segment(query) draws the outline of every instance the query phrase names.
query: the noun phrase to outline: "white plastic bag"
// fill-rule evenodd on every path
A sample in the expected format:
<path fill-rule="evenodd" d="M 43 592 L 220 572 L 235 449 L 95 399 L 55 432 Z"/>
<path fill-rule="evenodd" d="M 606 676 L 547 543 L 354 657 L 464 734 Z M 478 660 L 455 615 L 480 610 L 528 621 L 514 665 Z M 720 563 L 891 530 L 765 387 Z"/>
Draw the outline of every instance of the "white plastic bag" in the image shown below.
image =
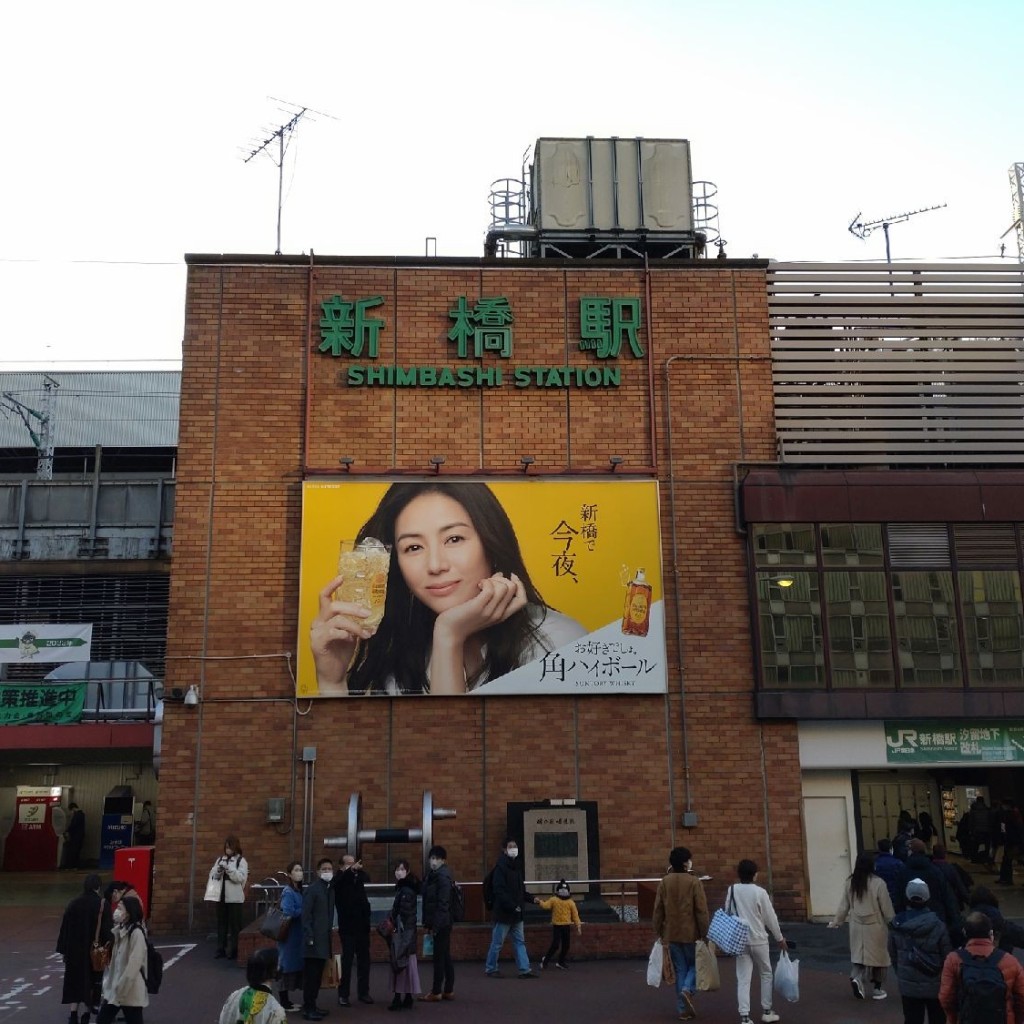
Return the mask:
<path fill-rule="evenodd" d="M 799 1001 L 799 961 L 790 959 L 788 951 L 784 950 L 780 953 L 774 974 L 774 987 L 785 1000 L 795 1003 Z"/>
<path fill-rule="evenodd" d="M 662 981 L 662 975 L 664 954 L 662 944 L 660 940 L 656 940 L 653 946 L 649 957 L 647 969 L 647 984 L 652 987 L 656 988 L 660 986 Z"/>

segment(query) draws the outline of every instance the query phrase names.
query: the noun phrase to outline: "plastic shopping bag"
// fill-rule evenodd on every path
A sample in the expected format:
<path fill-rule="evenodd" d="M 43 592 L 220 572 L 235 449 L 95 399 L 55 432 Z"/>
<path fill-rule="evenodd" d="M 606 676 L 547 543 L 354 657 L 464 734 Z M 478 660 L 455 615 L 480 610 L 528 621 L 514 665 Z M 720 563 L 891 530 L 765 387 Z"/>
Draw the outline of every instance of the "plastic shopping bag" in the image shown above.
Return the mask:
<path fill-rule="evenodd" d="M 649 958 L 647 969 L 647 984 L 655 988 L 659 987 L 662 981 L 662 976 L 664 956 L 663 946 L 660 940 L 656 940 L 652 948 Z"/>
<path fill-rule="evenodd" d="M 774 987 L 784 999 L 790 1002 L 799 1002 L 799 962 L 790 958 L 787 951 L 783 950 L 780 954 L 774 973 Z"/>
<path fill-rule="evenodd" d="M 720 987 L 720 977 L 716 954 L 713 943 L 698 940 L 696 944 L 696 978 L 697 990 L 703 992 L 717 991 Z"/>

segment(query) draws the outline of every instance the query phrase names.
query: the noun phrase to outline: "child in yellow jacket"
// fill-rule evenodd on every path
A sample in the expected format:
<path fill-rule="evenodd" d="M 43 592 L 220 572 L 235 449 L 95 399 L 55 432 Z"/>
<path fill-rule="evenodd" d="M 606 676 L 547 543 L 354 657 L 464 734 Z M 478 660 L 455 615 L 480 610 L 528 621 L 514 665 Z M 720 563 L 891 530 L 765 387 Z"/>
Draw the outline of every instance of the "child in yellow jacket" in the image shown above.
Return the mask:
<path fill-rule="evenodd" d="M 554 896 L 537 902 L 540 907 L 551 910 L 551 918 L 553 933 L 551 944 L 539 965 L 542 970 L 551 959 L 560 945 L 560 950 L 555 966 L 563 970 L 568 969 L 566 961 L 570 945 L 570 926 L 575 923 L 577 933 L 581 935 L 581 922 L 576 904 L 571 897 L 569 888 L 565 880 L 561 880 L 556 887 Z"/>

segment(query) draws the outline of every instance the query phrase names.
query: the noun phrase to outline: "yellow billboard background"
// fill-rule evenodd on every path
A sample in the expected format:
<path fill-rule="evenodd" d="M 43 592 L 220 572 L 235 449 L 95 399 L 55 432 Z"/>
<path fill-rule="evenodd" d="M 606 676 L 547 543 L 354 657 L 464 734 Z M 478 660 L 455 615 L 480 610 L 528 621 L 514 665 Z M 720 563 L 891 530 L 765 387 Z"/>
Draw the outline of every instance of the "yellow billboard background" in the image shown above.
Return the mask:
<path fill-rule="evenodd" d="M 657 483 L 651 480 L 521 480 L 485 481 L 511 519 L 531 579 L 547 605 L 580 622 L 590 634 L 622 621 L 627 585 L 642 568 L 659 613 L 652 618 L 651 630 L 642 647 L 654 645 L 661 657 L 660 676 L 664 675 L 663 593 Z M 303 495 L 297 659 L 297 696 L 318 697 L 315 671 L 309 647 L 309 630 L 318 610 L 318 592 L 336 575 L 340 540 L 354 537 L 373 513 L 392 481 L 305 482 Z M 562 692 L 537 688 L 518 692 Z M 652 692 L 664 691 L 664 679 Z"/>

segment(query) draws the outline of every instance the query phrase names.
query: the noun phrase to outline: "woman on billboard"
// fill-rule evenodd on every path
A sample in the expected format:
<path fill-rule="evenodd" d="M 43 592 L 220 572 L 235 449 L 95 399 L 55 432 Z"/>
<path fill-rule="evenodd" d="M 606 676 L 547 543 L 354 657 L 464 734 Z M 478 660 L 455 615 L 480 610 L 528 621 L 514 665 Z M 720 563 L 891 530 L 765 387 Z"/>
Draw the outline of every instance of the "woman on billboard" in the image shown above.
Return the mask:
<path fill-rule="evenodd" d="M 319 593 L 319 611 L 311 626 L 311 646 L 321 695 L 368 694 L 458 694 L 467 692 L 586 634 L 585 627 L 547 606 L 530 579 L 509 517 L 489 488 L 484 483 L 393 483 L 356 539 L 374 537 L 392 550 L 383 615 L 376 629 L 366 627 L 369 610 L 358 603 L 336 600 L 345 576 L 336 576 Z"/>

